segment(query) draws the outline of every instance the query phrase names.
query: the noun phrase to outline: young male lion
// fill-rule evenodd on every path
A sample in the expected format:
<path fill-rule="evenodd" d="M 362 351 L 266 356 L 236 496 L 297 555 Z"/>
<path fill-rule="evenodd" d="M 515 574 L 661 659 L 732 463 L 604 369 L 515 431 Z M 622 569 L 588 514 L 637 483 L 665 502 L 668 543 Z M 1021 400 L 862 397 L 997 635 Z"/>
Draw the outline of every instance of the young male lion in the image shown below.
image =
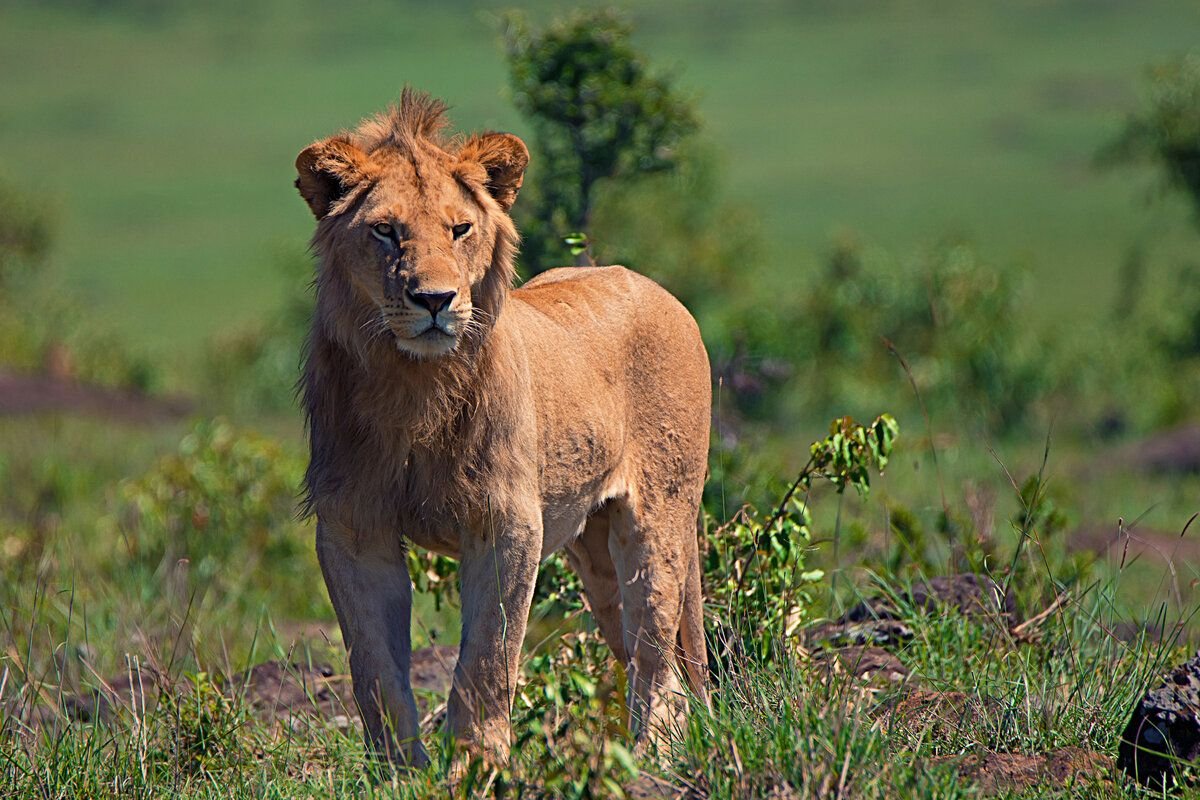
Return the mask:
<path fill-rule="evenodd" d="M 448 729 L 470 749 L 496 762 L 507 758 L 518 661 L 539 562 L 562 547 L 582 579 L 592 611 L 609 646 L 628 670 L 630 723 L 639 738 L 655 735 L 680 712 L 680 668 L 694 692 L 703 697 L 706 665 L 696 523 L 705 473 L 711 403 L 709 363 L 696 324 L 683 306 L 653 282 L 621 267 L 557 269 L 512 289 L 518 237 L 510 216 L 529 156 L 519 138 L 502 132 L 446 139 L 443 103 L 406 89 L 398 106 L 340 135 L 313 144 L 298 155 L 296 186 L 316 217 L 316 304 L 302 384 L 312 450 L 306 479 L 310 509 L 317 514 L 317 553 L 349 654 L 355 694 L 371 744 L 400 763 L 426 764 L 409 677 L 411 584 L 404 558 L 405 541 L 461 560 L 462 636 L 448 709 Z"/>

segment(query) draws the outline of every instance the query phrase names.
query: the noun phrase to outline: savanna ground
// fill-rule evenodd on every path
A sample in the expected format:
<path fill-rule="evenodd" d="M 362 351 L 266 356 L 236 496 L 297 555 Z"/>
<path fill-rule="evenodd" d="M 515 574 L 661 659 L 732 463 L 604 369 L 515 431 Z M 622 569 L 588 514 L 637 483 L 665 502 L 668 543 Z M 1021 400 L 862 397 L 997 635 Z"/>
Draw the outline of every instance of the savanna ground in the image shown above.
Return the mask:
<path fill-rule="evenodd" d="M 1192 212 L 1146 165 L 1102 169 L 1095 157 L 1143 95 L 1143 67 L 1194 47 L 1200 16 L 1192 2 L 837 5 L 662 3 L 630 9 L 635 43 L 691 93 L 702 125 L 680 174 L 605 188 L 589 231 L 598 257 L 646 270 L 685 298 L 700 319 L 719 375 L 708 510 L 707 588 L 717 690 L 712 711 L 698 709 L 670 752 L 636 761 L 621 733 L 621 686 L 565 572 L 547 570 L 527 647 L 527 680 L 514 713 L 515 763 L 501 776 L 473 773 L 455 791 L 519 796 L 784 797 L 1133 796 L 1139 793 L 1110 766 L 1133 703 L 1160 673 L 1194 650 L 1200 498 L 1200 441 L 1192 399 L 1200 387 L 1200 293 Z M 346 660 L 313 555 L 311 522 L 293 517 L 305 446 L 290 391 L 306 305 L 308 215 L 291 188 L 293 155 L 306 144 L 392 101 L 404 81 L 451 100 L 459 128 L 497 127 L 533 137 L 509 96 L 494 7 L 218 3 L 199 13 L 149 1 L 108 4 L 62 2 L 0 8 L 0 173 L 5 234 L 0 241 L 0 788 L 2 796 L 446 796 L 450 757 L 434 735 L 458 626 L 449 565 L 413 558 L 419 596 L 412 634 L 424 651 L 420 684 L 438 767 L 403 777 L 370 766 L 346 691 Z M 895 414 L 901 431 L 886 468 L 864 494 L 819 480 L 763 528 L 832 417 Z M 931 576 L 991 574 L 1016 602 L 1011 616 L 906 601 L 904 588 Z M 902 636 L 838 629 L 862 649 L 835 649 L 821 635 L 861 599 L 895 593 Z M 535 3 L 529 15 L 540 23 L 559 10 Z"/>

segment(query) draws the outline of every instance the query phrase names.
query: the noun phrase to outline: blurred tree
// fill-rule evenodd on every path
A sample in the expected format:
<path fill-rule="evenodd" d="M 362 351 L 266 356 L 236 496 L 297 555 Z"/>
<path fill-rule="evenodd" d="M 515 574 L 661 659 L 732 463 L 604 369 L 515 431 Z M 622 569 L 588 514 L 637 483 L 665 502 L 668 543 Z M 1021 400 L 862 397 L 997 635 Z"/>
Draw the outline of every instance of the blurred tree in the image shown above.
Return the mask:
<path fill-rule="evenodd" d="M 1200 54 L 1189 54 L 1152 67 L 1149 72 L 1149 92 L 1145 108 L 1129 117 L 1119 135 L 1101 149 L 1098 157 L 1102 165 L 1150 160 L 1162 168 L 1170 185 L 1187 192 L 1193 203 L 1200 224 Z"/>
<path fill-rule="evenodd" d="M 44 262 L 52 239 L 52 226 L 50 216 L 44 204 L 26 195 L 21 194 L 7 184 L 0 184 L 0 289 L 11 283 L 17 272 L 36 268 Z"/>
<path fill-rule="evenodd" d="M 568 260 L 571 254 L 563 238 L 588 228 L 600 181 L 674 169 L 678 162 L 676 146 L 699 127 L 691 101 L 678 94 L 669 75 L 652 73 L 643 57 L 629 44 L 631 25 L 613 11 L 581 11 L 538 32 L 531 29 L 522 15 L 510 14 L 504 18 L 505 40 L 514 102 L 533 124 L 539 181 L 530 191 L 529 213 L 521 220 L 524 239 L 523 260 L 534 273 Z"/>

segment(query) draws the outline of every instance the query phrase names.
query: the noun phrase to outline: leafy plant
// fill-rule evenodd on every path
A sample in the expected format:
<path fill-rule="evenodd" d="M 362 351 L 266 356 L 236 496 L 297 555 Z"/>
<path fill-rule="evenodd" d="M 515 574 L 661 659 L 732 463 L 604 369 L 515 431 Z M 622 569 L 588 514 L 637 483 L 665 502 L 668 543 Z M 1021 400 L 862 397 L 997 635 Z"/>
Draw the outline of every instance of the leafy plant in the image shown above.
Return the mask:
<path fill-rule="evenodd" d="M 806 554 L 812 542 L 812 522 L 807 497 L 818 480 L 829 481 L 839 493 L 850 487 L 863 496 L 870 490 L 870 471 L 883 471 L 890 458 L 899 429 L 895 420 L 885 413 L 865 427 L 847 416 L 832 421 L 829 436 L 812 444 L 808 461 L 771 515 L 764 520 L 753 507 L 745 507 L 730 521 L 707 538 L 708 548 L 702 565 L 708 603 L 722 610 L 718 617 L 737 621 L 732 628 L 716 631 L 720 649 L 749 650 L 763 654 L 769 653 L 793 636 L 802 624 L 812 600 L 810 588 L 824 577 L 824 572 L 806 567 Z M 739 636 L 739 641 L 729 641 L 729 636 Z"/>
<path fill-rule="evenodd" d="M 827 258 L 823 273 L 794 304 L 785 305 L 775 325 L 744 324 L 749 352 L 784 356 L 797 366 L 791 385 L 804 385 L 807 399 L 800 408 L 780 408 L 777 403 L 760 408 L 767 416 L 825 414 L 834 409 L 860 413 L 865 407 L 894 404 L 897 394 L 918 411 L 909 383 L 915 384 L 925 409 L 1001 435 L 1022 429 L 1056 386 L 1054 338 L 1023 323 L 1021 310 L 1026 300 L 1021 271 L 995 267 L 966 242 L 946 241 L 910 259 L 899 260 L 882 251 L 864 248 L 850 237 L 839 242 Z M 786 390 L 776 393 L 779 402 L 796 394 Z"/>
<path fill-rule="evenodd" d="M 124 548 L 113 556 L 126 569 L 154 576 L 185 603 L 196 593 L 215 592 L 248 603 L 260 593 L 246 593 L 258 569 L 270 572 L 269 590 L 277 603 L 314 611 L 314 602 L 323 608 L 323 602 L 313 596 L 312 585 L 317 581 L 309 539 L 294 514 L 303 461 L 268 438 L 235 430 L 228 422 L 219 419 L 198 423 L 180 443 L 177 452 L 163 457 L 144 475 L 121 484 L 116 512 L 107 524 L 117 528 Z M 237 552 L 242 564 L 232 570 L 227 558 Z M 268 588 L 259 582 L 259 592 Z"/>
<path fill-rule="evenodd" d="M 204 362 L 207 392 L 221 408 L 231 412 L 261 414 L 293 409 L 295 405 L 295 389 L 299 376 L 302 349 L 308 333 L 314 301 L 311 289 L 313 270 L 311 259 L 304 254 L 287 252 L 276 255 L 275 265 L 283 280 L 284 289 L 279 306 L 262 321 L 214 338 L 209 342 Z"/>
<path fill-rule="evenodd" d="M 533 210 L 520 220 L 524 238 L 523 257 L 534 273 L 566 260 L 565 239 L 588 229 L 599 183 L 606 180 L 673 169 L 677 163 L 675 148 L 699 126 L 690 102 L 678 94 L 669 76 L 653 72 L 644 58 L 630 43 L 631 25 L 612 10 L 580 11 L 539 31 L 533 30 L 523 16 L 511 13 L 504 18 L 504 35 L 514 102 L 534 126 L 537 179 L 526 191 L 524 206 Z"/>
<path fill-rule="evenodd" d="M 1156 164 L 1162 171 L 1169 185 L 1183 191 L 1190 197 L 1200 224 L 1200 54 L 1192 53 L 1157 64 L 1149 69 L 1147 98 L 1142 109 L 1130 115 L 1118 136 L 1102 148 L 1098 155 L 1099 162 L 1105 164 L 1147 161 Z"/>

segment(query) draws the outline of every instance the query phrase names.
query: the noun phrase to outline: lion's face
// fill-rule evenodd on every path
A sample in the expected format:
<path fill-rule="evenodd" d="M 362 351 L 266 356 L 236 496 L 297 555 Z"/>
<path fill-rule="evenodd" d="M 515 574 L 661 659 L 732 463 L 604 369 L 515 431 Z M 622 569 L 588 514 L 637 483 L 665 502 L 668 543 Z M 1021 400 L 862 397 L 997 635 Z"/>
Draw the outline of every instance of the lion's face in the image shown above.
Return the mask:
<path fill-rule="evenodd" d="M 338 271 L 331 277 L 347 287 L 366 322 L 359 324 L 363 338 L 391 335 L 398 350 L 416 358 L 433 359 L 454 351 L 471 331 L 484 331 L 493 320 L 480 297 L 486 294 L 496 258 L 498 237 L 516 239 L 507 212 L 518 190 L 529 153 L 517 137 L 506 134 L 488 134 L 472 138 L 454 149 L 414 136 L 381 136 L 372 128 L 360 128 L 354 137 L 338 136 L 312 145 L 299 155 L 297 186 L 319 220 L 317 246 L 322 252 L 322 269 Z"/>
<path fill-rule="evenodd" d="M 496 230 L 467 188 L 444 169 L 430 170 L 420 176 L 409 159 L 393 156 L 382 159 L 380 178 L 367 190 L 359 206 L 342 221 L 342 255 L 352 250 L 353 258 L 343 258 L 340 265 L 360 298 L 377 310 L 380 329 L 392 335 L 398 348 L 416 357 L 433 358 L 454 350 L 471 324 L 478 324 L 472 299 L 473 289 L 481 283 L 488 268 Z"/>

